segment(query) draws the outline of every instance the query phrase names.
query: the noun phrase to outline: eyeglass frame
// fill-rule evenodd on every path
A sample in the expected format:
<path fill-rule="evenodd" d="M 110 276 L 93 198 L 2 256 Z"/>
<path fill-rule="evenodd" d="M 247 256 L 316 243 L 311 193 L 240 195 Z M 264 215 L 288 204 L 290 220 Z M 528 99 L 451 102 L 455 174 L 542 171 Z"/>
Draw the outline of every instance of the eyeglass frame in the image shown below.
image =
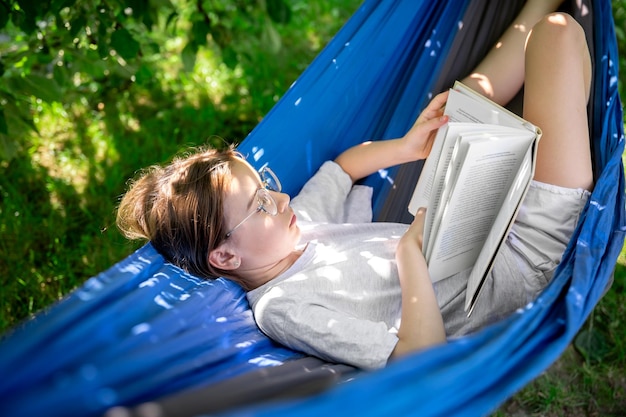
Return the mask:
<path fill-rule="evenodd" d="M 237 229 L 250 218 L 255 214 L 262 211 L 269 215 L 274 216 L 278 215 L 278 206 L 276 200 L 271 196 L 270 191 L 281 192 L 282 188 L 282 184 L 274 172 L 266 165 L 265 165 L 257 171 L 262 181 L 262 186 L 255 193 L 255 197 L 259 203 L 256 209 L 249 214 L 228 232 L 224 235 L 227 240 L 234 232 Z M 269 211 L 262 202 L 265 197 L 270 200 L 274 208 L 273 212 Z M 270 184 L 273 180 L 274 184 Z"/>

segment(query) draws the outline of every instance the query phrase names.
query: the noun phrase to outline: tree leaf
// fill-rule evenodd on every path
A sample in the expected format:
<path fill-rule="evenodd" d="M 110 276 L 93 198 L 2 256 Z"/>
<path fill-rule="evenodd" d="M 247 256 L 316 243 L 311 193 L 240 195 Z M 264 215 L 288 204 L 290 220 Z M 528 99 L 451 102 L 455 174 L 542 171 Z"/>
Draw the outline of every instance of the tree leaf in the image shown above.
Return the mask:
<path fill-rule="evenodd" d="M 37 4 L 37 2 L 34 2 L 30 0 L 17 0 L 17 4 L 18 4 L 20 9 L 23 10 L 26 15 L 33 15 L 33 20 L 41 11 L 41 4 Z"/>
<path fill-rule="evenodd" d="M 170 24 L 171 24 L 175 25 L 177 20 L 179 17 L 179 16 L 178 12 L 174 10 L 168 16 L 166 20 L 165 27 L 168 28 L 169 28 Z"/>
<path fill-rule="evenodd" d="M 193 22 L 191 31 L 193 39 L 198 46 L 206 45 L 207 41 L 207 36 L 210 30 L 210 26 L 203 20 L 197 20 Z"/>
<path fill-rule="evenodd" d="M 64 66 L 54 65 L 53 73 L 53 77 L 58 86 L 62 88 L 67 86 L 68 85 L 68 81 L 67 68 Z"/>
<path fill-rule="evenodd" d="M 138 69 L 135 74 L 135 82 L 139 85 L 148 85 L 155 79 L 154 73 L 150 67 L 146 65 L 141 65 Z"/>
<path fill-rule="evenodd" d="M 38 10 L 37 5 L 31 3 L 34 3 L 23 0 L 19 2 L 21 11 L 23 11 L 19 22 L 19 26 L 26 34 L 31 34 L 35 31 L 37 27 L 36 23 L 38 16 Z"/>
<path fill-rule="evenodd" d="M 107 68 L 106 61 L 94 58 L 99 54 L 94 51 L 88 51 L 84 54 L 83 51 L 76 51 L 72 53 L 66 53 L 66 57 L 73 62 L 71 69 L 76 72 L 82 72 L 88 75 L 93 79 L 97 80 L 105 77 Z M 98 88 L 102 87 L 100 84 Z"/>
<path fill-rule="evenodd" d="M 286 24 L 290 22 L 291 16 L 291 11 L 290 7 L 286 4 L 284 0 L 266 0 L 267 11 L 271 19 L 275 22 L 281 24 Z"/>
<path fill-rule="evenodd" d="M 235 49 L 229 46 L 228 46 L 221 49 L 222 60 L 227 67 L 231 69 L 234 69 L 237 65 L 239 61 L 238 56 L 238 55 Z"/>
<path fill-rule="evenodd" d="M 69 7 L 73 6 L 76 1 L 77 0 L 52 0 L 50 3 L 50 8 L 51 12 L 55 14 L 67 7 L 69 8 Z"/>
<path fill-rule="evenodd" d="M 11 20 L 14 26 L 21 28 L 25 19 L 25 13 L 21 10 L 13 10 L 11 14 Z"/>
<path fill-rule="evenodd" d="M 85 17 L 82 13 L 70 21 L 70 39 L 76 38 L 79 32 L 86 26 L 87 22 L 87 21 Z"/>
<path fill-rule="evenodd" d="M 4 108 L 0 108 L 0 134 L 8 134 L 8 128 L 4 112 Z"/>
<path fill-rule="evenodd" d="M 10 18 L 10 12 L 6 6 L 2 5 L 0 5 L 0 29 L 4 28 L 8 22 Z"/>
<path fill-rule="evenodd" d="M 8 81 L 13 93 L 23 95 L 34 96 L 46 102 L 61 102 L 63 97 L 61 88 L 58 85 L 54 80 L 36 73 L 32 73 L 21 77 L 18 76 L 10 78 Z"/>
<path fill-rule="evenodd" d="M 9 161 L 15 157 L 18 151 L 18 144 L 16 140 L 4 134 L 0 134 L 0 160 Z"/>
<path fill-rule="evenodd" d="M 195 42 L 191 41 L 182 49 L 181 58 L 183 65 L 184 70 L 187 72 L 192 72 L 194 68 L 196 60 L 196 57 L 198 49 L 198 45 Z"/>
<path fill-rule="evenodd" d="M 574 340 L 574 347 L 584 356 L 587 361 L 594 362 L 602 362 L 610 351 L 606 337 L 599 331 L 592 329 L 582 329 L 577 335 Z"/>
<path fill-rule="evenodd" d="M 279 33 L 275 28 L 273 24 L 270 20 L 266 18 L 266 22 L 262 29 L 261 40 L 266 47 L 266 49 L 275 54 L 279 52 L 282 46 L 282 40 Z"/>
<path fill-rule="evenodd" d="M 104 18 L 101 18 L 100 23 L 97 30 L 97 46 L 98 54 L 102 60 L 106 58 L 110 55 L 110 49 L 108 43 L 106 42 L 108 35 L 107 28 L 108 18 L 105 22 Z"/>
<path fill-rule="evenodd" d="M 122 28 L 115 31 L 111 36 L 111 47 L 116 50 L 119 55 L 126 60 L 129 60 L 134 58 L 138 55 L 140 48 L 139 42 L 135 40 L 128 30 Z"/>
<path fill-rule="evenodd" d="M 6 126 L 6 130 L 11 134 L 6 134 L 0 131 L 0 160 L 10 160 L 17 155 L 21 148 L 21 143 L 27 132 L 38 132 L 30 113 L 29 106 L 19 106 L 13 101 L 15 97 L 7 98 L 9 100 L 2 109 L 2 116 L 1 118 Z"/>

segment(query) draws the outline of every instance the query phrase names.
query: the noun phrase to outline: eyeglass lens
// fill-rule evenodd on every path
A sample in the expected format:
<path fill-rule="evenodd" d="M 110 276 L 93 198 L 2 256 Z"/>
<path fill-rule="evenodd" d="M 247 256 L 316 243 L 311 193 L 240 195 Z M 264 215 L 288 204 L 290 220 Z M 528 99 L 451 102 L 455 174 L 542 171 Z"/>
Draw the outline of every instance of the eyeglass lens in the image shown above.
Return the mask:
<path fill-rule="evenodd" d="M 263 188 L 258 190 L 257 195 L 259 206 L 260 209 L 269 214 L 273 216 L 277 214 L 278 210 L 276 202 L 273 198 L 269 193 L 267 189 Z"/>
<path fill-rule="evenodd" d="M 272 191 L 280 192 L 282 188 L 281 184 L 277 177 L 269 167 L 263 167 L 259 172 L 264 185 L 266 188 Z"/>

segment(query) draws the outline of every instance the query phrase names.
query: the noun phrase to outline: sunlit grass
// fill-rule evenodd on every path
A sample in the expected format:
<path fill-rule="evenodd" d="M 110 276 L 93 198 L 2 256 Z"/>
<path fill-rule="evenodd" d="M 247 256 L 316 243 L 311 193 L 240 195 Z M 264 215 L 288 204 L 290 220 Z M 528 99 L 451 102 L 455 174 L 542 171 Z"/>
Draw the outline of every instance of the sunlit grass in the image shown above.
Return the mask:
<path fill-rule="evenodd" d="M 54 183 L 70 185 L 78 194 L 83 195 L 91 177 L 102 182 L 107 174 L 107 167 L 119 161 L 119 156 L 114 147 L 111 147 L 102 121 L 94 117 L 81 134 L 75 131 L 75 120 L 84 116 L 89 110 L 81 103 L 73 105 L 70 110 L 71 114 L 59 103 L 46 104 L 42 103 L 38 106 L 41 110 L 35 119 L 35 123 L 38 129 L 38 134 L 34 133 L 31 138 L 31 157 L 33 162 L 46 169 L 48 175 L 52 181 L 49 190 L 52 194 L 52 201 L 56 209 L 63 209 L 61 202 L 56 201 L 54 197 L 55 190 Z M 132 122 L 130 117 L 126 121 L 129 126 Z M 90 112 L 92 117 L 96 114 Z"/>

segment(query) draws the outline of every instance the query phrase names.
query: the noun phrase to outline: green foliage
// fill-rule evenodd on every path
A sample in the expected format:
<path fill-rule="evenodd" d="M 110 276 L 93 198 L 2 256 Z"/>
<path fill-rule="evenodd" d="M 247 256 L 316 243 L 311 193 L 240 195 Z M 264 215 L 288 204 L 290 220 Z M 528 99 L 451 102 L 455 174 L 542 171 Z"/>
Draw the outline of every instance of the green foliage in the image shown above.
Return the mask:
<path fill-rule="evenodd" d="M 95 104 L 109 91 L 126 91 L 137 79 L 144 83 L 162 70 L 154 56 L 160 54 L 162 45 L 171 37 L 180 37 L 185 44 L 180 52 L 184 70 L 193 72 L 198 52 L 205 47 L 220 49 L 228 65 L 233 68 L 254 55 L 249 53 L 256 48 L 277 53 L 281 47 L 281 39 L 275 26 L 291 21 L 291 9 L 284 0 L 259 0 L 254 2 L 239 0 L 181 0 L 174 2 L 167 0 L 72 0 L 4 0 L 0 5 L 0 28 L 3 32 L 0 42 L 0 159 L 9 160 L 26 147 L 25 138 L 36 129 L 33 119 L 33 109 L 39 102 L 60 103 L 69 106 L 85 98 Z"/>
<path fill-rule="evenodd" d="M 0 34 L 0 149 L 0 269 L 0 333 L 57 300 L 83 282 L 121 260 L 140 244 L 125 241 L 115 229 L 115 207 L 128 179 L 139 169 L 165 160 L 186 147 L 206 143 L 218 148 L 243 139 L 259 122 L 363 0 L 272 1 L 214 0 L 131 0 L 44 0 L 37 5 L 35 27 L 21 21 L 25 6 L 16 1 L 0 1 L 0 21 L 5 22 Z"/>

